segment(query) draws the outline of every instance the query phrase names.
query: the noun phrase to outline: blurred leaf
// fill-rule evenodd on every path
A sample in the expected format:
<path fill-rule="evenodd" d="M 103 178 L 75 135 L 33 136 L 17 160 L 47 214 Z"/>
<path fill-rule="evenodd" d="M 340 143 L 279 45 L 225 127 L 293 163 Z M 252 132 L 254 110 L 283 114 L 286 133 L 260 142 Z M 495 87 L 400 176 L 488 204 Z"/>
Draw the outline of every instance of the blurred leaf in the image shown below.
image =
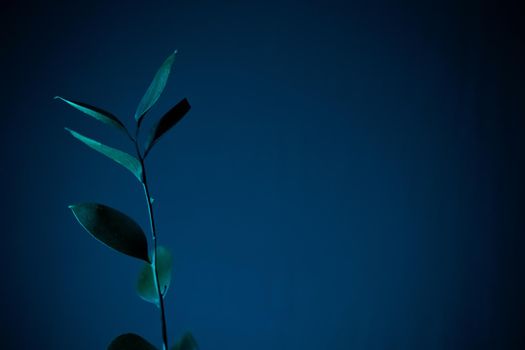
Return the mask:
<path fill-rule="evenodd" d="M 141 228 L 135 221 L 125 214 L 117 210 L 105 205 L 96 203 L 83 203 L 69 206 L 79 223 L 95 238 L 106 245 L 124 254 L 149 262 L 147 242 L 146 236 Z"/>
<path fill-rule="evenodd" d="M 163 63 L 158 70 L 155 75 L 150 85 L 141 100 L 136 111 L 135 116 L 136 121 L 140 124 L 140 122 L 143 117 L 151 108 L 156 102 L 165 88 L 171 69 L 173 63 L 176 55 L 177 51 L 174 51 Z"/>
<path fill-rule="evenodd" d="M 145 147 L 145 156 L 151 148 L 160 138 L 160 137 L 178 123 L 190 109 L 191 107 L 187 99 L 184 98 L 167 112 L 151 130 L 147 141 Z"/>
<path fill-rule="evenodd" d="M 84 136 L 68 128 L 64 128 L 68 131 L 76 138 L 91 148 L 101 153 L 106 156 L 125 167 L 130 171 L 136 176 L 138 180 L 142 182 L 142 167 L 140 162 L 134 157 L 125 152 L 119 150 L 105 145 L 99 142 Z"/>
<path fill-rule="evenodd" d="M 127 133 L 127 130 L 122 122 L 114 115 L 100 108 L 81 102 L 68 100 L 59 96 L 55 96 L 55 99 L 59 99 L 65 102 L 71 106 L 88 115 L 102 122 L 115 127 Z"/>
<path fill-rule="evenodd" d="M 126 333 L 128 334 L 123 334 L 114 339 L 110 344 L 106 350 L 157 350 L 155 346 L 150 343 L 140 336 L 132 333 Z"/>
<path fill-rule="evenodd" d="M 153 303 L 159 306 L 159 299 L 156 286 L 155 286 L 153 265 L 153 251 L 152 253 L 152 264 L 144 264 L 139 276 L 136 287 L 138 295 L 147 302 Z M 167 248 L 162 246 L 157 246 L 157 257 L 156 262 L 160 288 L 164 297 L 166 294 L 171 281 L 172 259 L 171 254 Z"/>
<path fill-rule="evenodd" d="M 181 338 L 171 349 L 172 350 L 194 350 L 198 349 L 198 345 L 195 339 L 190 332 L 186 332 Z"/>

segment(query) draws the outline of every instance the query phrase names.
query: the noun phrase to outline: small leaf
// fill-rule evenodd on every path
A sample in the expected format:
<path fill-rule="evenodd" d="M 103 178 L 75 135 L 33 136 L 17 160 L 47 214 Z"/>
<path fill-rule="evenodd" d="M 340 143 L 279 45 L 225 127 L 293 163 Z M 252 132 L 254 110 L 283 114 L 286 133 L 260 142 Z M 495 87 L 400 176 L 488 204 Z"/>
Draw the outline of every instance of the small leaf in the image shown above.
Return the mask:
<path fill-rule="evenodd" d="M 71 106 L 84 113 L 102 122 L 115 127 L 127 133 L 127 130 L 122 122 L 114 115 L 100 108 L 81 102 L 68 100 L 59 96 L 55 96 L 54 99 L 59 99 L 65 102 Z"/>
<path fill-rule="evenodd" d="M 154 275 L 153 264 L 144 264 L 144 265 L 139 275 L 136 288 L 139 296 L 146 301 L 155 304 L 159 307 L 159 299 L 157 290 L 154 279 Z M 164 297 L 169 287 L 171 279 L 172 261 L 172 256 L 168 249 L 162 246 L 157 246 L 157 257 L 156 261 L 160 287 L 160 288 Z M 152 262 L 154 261 L 152 251 Z"/>
<path fill-rule="evenodd" d="M 191 107 L 187 99 L 184 98 L 167 112 L 152 129 L 150 133 L 147 141 L 145 147 L 145 156 L 152 147 L 160 138 L 160 137 L 178 123 L 190 109 Z"/>
<path fill-rule="evenodd" d="M 165 88 L 177 51 L 174 51 L 163 63 L 155 75 L 150 85 L 141 100 L 136 111 L 135 116 L 136 121 L 140 124 L 140 122 L 143 117 L 151 108 L 156 102 Z"/>
<path fill-rule="evenodd" d="M 89 147 L 99 152 L 123 166 L 133 173 L 137 178 L 138 180 L 142 182 L 142 167 L 140 162 L 134 157 L 125 152 L 119 150 L 105 145 L 101 143 L 90 138 L 84 136 L 68 128 L 64 128 L 68 131 L 76 138 L 85 144 Z"/>
<path fill-rule="evenodd" d="M 198 345 L 195 339 L 190 332 L 186 332 L 181 338 L 171 349 L 172 350 L 194 350 L 198 349 Z"/>
<path fill-rule="evenodd" d="M 126 333 L 128 334 L 123 334 L 114 339 L 108 346 L 107 350 L 157 350 L 156 347 L 140 336 L 136 334 L 132 333 Z"/>
<path fill-rule="evenodd" d="M 124 254 L 149 262 L 147 242 L 146 236 L 141 228 L 135 221 L 125 214 L 117 210 L 105 205 L 96 203 L 83 203 L 69 206 L 79 223 L 95 238 L 106 245 Z"/>

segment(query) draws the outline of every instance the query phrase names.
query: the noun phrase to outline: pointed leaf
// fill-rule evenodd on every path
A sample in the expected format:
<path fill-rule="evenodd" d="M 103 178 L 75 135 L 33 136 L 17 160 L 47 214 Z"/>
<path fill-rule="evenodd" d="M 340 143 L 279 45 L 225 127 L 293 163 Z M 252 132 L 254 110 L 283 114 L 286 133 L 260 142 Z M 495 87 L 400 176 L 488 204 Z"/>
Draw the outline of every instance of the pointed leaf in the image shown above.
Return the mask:
<path fill-rule="evenodd" d="M 144 264 L 139 276 L 136 287 L 138 295 L 147 302 L 153 303 L 159 306 L 159 299 L 154 279 L 153 264 Z M 167 248 L 162 246 L 157 246 L 157 257 L 156 261 L 160 287 L 163 295 L 166 295 L 171 280 L 172 258 L 171 254 Z M 152 251 L 152 262 L 154 261 Z"/>
<path fill-rule="evenodd" d="M 69 207 L 80 224 L 95 238 L 106 245 L 124 254 L 149 262 L 147 242 L 146 236 L 141 228 L 135 221 L 125 214 L 115 209 L 105 205 L 96 203 L 80 203 L 82 204 L 70 205 Z"/>
<path fill-rule="evenodd" d="M 160 138 L 160 137 L 178 123 L 190 109 L 191 107 L 187 99 L 184 98 L 167 112 L 152 129 L 150 133 L 147 141 L 145 147 L 145 156 L 151 148 Z"/>
<path fill-rule="evenodd" d="M 177 51 L 174 51 L 163 63 L 160 68 L 159 68 L 145 94 L 142 98 L 136 111 L 135 116 L 136 121 L 140 124 L 142 118 L 151 108 L 156 102 L 165 88 Z"/>
<path fill-rule="evenodd" d="M 128 334 L 123 334 L 114 339 L 108 346 L 107 350 L 157 350 L 156 347 L 140 336 L 136 334 L 132 333 L 126 333 Z"/>
<path fill-rule="evenodd" d="M 190 332 L 186 332 L 181 338 L 171 349 L 172 350 L 194 350 L 198 349 L 198 345 L 195 339 Z"/>
<path fill-rule="evenodd" d="M 55 96 L 54 99 L 59 99 L 65 102 L 71 106 L 84 113 L 102 122 L 115 127 L 127 133 L 127 130 L 122 122 L 114 115 L 100 108 L 81 102 L 68 100 L 59 96 Z"/>
<path fill-rule="evenodd" d="M 134 157 L 125 152 L 119 150 L 105 145 L 101 143 L 90 138 L 84 136 L 70 129 L 64 128 L 68 131 L 76 138 L 85 144 L 89 147 L 99 152 L 123 166 L 133 173 L 139 181 L 142 181 L 142 167 L 140 162 Z"/>

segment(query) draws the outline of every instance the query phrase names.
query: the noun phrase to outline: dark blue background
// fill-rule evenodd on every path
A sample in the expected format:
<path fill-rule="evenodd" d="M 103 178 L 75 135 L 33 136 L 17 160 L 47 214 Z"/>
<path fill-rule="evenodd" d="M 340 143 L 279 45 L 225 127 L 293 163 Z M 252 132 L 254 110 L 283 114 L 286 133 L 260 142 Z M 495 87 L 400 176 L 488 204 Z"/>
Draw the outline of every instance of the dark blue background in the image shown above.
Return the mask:
<path fill-rule="evenodd" d="M 174 252 L 174 279 L 166 302 L 171 343 L 185 330 L 192 330 L 203 349 L 525 349 L 525 278 L 523 201 L 524 189 L 524 59 L 523 12 L 508 2 L 494 8 L 482 2 L 441 1 L 417 3 L 309 1 L 98 1 L 21 2 L 2 5 L 2 252 L 1 349 L 104 349 L 117 334 L 133 331 L 160 345 L 159 311 L 135 296 L 134 284 L 141 263 L 112 252 L 83 232 L 66 205 L 89 200 L 105 203 L 130 214 L 147 229 L 147 212 L 139 183 L 125 170 L 80 144 L 63 130 L 64 125 L 109 144 L 133 151 L 125 137 L 55 100 L 54 95 L 81 100 L 113 111 L 131 126 L 133 111 L 159 65 L 174 48 L 180 50 L 168 87 L 146 122 L 147 127 L 183 96 L 194 106 L 185 119 L 155 147 L 147 163 L 156 208 L 160 241 Z"/>

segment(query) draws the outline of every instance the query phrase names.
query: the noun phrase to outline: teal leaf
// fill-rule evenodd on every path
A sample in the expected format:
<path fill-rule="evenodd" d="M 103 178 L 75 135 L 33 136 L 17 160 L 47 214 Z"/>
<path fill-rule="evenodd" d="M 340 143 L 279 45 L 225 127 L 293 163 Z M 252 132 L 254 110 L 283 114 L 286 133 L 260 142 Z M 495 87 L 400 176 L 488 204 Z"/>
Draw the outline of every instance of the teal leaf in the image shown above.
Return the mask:
<path fill-rule="evenodd" d="M 85 144 L 89 147 L 99 152 L 118 163 L 126 168 L 136 176 L 139 181 L 142 181 L 142 167 L 140 162 L 134 157 L 125 152 L 119 150 L 105 145 L 101 143 L 90 138 L 84 136 L 68 128 L 64 128 L 68 131 L 76 138 Z"/>
<path fill-rule="evenodd" d="M 194 350 L 198 349 L 198 345 L 195 339 L 190 332 L 186 332 L 181 338 L 171 349 L 172 350 Z"/>
<path fill-rule="evenodd" d="M 163 63 L 158 70 L 155 75 L 150 85 L 141 100 L 136 111 L 135 116 L 136 121 L 140 124 L 140 122 L 143 117 L 152 107 L 157 101 L 164 89 L 166 85 L 177 51 L 175 50 Z"/>
<path fill-rule="evenodd" d="M 189 111 L 191 107 L 187 99 L 184 98 L 167 112 L 152 129 L 146 142 L 144 155 L 146 155 L 152 147 L 160 138 L 160 137 L 178 123 L 185 115 Z"/>
<path fill-rule="evenodd" d="M 96 203 L 82 203 L 69 206 L 79 223 L 95 238 L 104 244 L 113 249 L 124 254 L 149 262 L 147 242 L 146 236 L 141 228 L 135 221 L 125 214 L 115 209 L 105 205 Z"/>
<path fill-rule="evenodd" d="M 157 290 L 154 279 L 154 275 L 153 264 L 144 264 L 144 265 L 139 275 L 136 288 L 139 296 L 146 301 L 155 304 L 159 307 L 159 299 Z M 168 249 L 162 246 L 157 246 L 157 257 L 156 259 L 157 271 L 159 279 L 160 288 L 164 297 L 169 287 L 171 279 L 172 261 L 172 256 Z M 152 254 L 152 262 L 156 260 L 153 257 L 153 251 Z"/>
<path fill-rule="evenodd" d="M 114 339 L 108 346 L 107 350 L 157 350 L 156 347 L 140 336 L 136 334 L 132 333 L 127 333 L 119 336 Z"/>
<path fill-rule="evenodd" d="M 59 99 L 65 102 L 71 106 L 84 113 L 102 122 L 115 127 L 127 133 L 127 130 L 122 122 L 114 115 L 100 108 L 81 102 L 68 100 L 59 96 L 55 96 L 54 99 Z"/>

